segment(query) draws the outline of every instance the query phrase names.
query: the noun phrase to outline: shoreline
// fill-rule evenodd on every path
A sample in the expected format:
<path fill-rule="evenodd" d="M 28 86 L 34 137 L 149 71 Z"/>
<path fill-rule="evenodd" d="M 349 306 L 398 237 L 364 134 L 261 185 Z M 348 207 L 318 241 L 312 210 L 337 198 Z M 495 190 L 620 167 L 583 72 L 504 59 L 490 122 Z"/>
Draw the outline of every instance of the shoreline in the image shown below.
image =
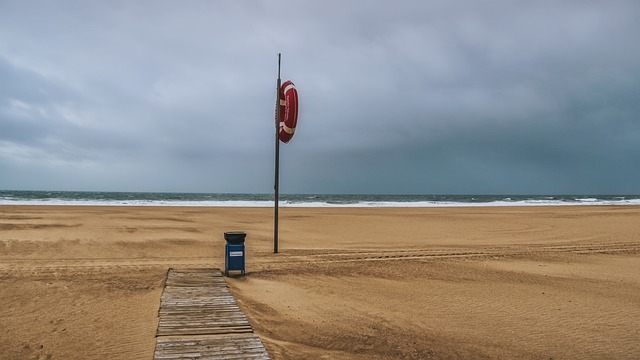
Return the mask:
<path fill-rule="evenodd" d="M 573 194 L 541 195 L 408 195 L 388 194 L 384 195 L 362 194 L 281 194 L 279 203 L 281 207 L 330 207 L 334 208 L 345 207 L 457 207 L 498 206 L 613 205 L 640 205 L 640 195 Z M 16 191 L 0 190 L 0 205 L 70 205 L 74 206 L 97 205 L 122 206 L 183 206 L 206 207 L 274 207 L 274 194 L 193 193 L 84 192 L 55 191 L 51 192 L 39 191 Z"/>
<path fill-rule="evenodd" d="M 397 204 L 375 205 L 346 204 L 334 205 L 294 204 L 286 204 L 280 203 L 278 208 L 309 209 L 420 209 L 438 209 L 461 208 L 526 208 L 531 207 L 535 208 L 554 207 L 640 207 L 640 203 L 593 203 L 585 202 L 583 203 L 558 203 L 548 204 L 526 203 L 471 203 L 449 204 L 421 205 L 401 205 Z M 211 209 L 239 208 L 240 209 L 273 209 L 275 205 L 273 203 L 262 205 L 246 204 L 248 205 L 205 205 L 183 204 L 178 203 L 170 204 L 88 204 L 63 203 L 59 204 L 44 203 L 40 204 L 20 203 L 14 204 L 0 203 L 0 207 L 95 207 L 116 208 L 120 207 L 127 208 L 188 208 Z"/>

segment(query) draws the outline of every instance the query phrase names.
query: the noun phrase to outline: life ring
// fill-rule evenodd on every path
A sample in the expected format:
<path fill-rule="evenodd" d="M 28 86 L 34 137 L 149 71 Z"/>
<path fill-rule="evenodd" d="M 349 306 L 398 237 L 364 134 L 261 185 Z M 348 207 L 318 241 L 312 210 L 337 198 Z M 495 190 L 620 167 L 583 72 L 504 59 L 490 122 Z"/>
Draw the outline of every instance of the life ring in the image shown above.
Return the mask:
<path fill-rule="evenodd" d="M 288 80 L 281 85 L 280 94 L 280 105 L 279 128 L 278 136 L 280 140 L 285 143 L 288 143 L 294 135 L 297 123 L 298 111 L 298 96 L 296 88 L 292 81 Z"/>

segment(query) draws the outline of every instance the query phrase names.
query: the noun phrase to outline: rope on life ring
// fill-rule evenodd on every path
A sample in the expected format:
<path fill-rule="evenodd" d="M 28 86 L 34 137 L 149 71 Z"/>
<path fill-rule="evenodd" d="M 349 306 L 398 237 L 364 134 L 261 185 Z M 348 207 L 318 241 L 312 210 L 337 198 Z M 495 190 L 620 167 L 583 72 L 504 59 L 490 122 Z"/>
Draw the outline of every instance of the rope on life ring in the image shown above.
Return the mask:
<path fill-rule="evenodd" d="M 280 107 L 279 130 L 278 136 L 280 140 L 285 143 L 288 143 L 294 135 L 297 123 L 298 111 L 298 94 L 293 81 L 287 80 L 281 85 L 280 94 Z"/>

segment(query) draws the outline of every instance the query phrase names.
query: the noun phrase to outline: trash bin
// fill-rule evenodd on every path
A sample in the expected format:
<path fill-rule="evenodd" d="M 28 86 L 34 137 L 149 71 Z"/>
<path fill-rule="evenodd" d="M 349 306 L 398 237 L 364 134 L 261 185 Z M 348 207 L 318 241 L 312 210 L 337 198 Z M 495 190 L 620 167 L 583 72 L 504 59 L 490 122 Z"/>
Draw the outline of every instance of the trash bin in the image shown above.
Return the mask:
<path fill-rule="evenodd" d="M 244 244 L 246 233 L 239 231 L 232 231 L 230 232 L 225 232 L 224 237 L 226 241 L 225 248 L 225 275 L 229 277 L 229 271 L 240 271 L 243 276 L 245 273 L 245 246 Z"/>

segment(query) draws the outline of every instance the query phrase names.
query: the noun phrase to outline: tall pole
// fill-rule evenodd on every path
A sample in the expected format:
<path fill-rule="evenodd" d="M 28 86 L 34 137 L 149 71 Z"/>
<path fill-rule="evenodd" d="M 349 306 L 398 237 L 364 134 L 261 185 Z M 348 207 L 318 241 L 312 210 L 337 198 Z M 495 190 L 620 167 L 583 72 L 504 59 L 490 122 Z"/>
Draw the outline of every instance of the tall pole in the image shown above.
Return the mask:
<path fill-rule="evenodd" d="M 276 94 L 275 128 L 275 183 L 274 188 L 275 192 L 274 217 L 274 254 L 278 252 L 278 213 L 279 191 L 279 132 L 280 110 L 280 94 L 281 80 L 280 76 L 281 58 L 281 54 L 278 52 L 278 72 Z"/>

